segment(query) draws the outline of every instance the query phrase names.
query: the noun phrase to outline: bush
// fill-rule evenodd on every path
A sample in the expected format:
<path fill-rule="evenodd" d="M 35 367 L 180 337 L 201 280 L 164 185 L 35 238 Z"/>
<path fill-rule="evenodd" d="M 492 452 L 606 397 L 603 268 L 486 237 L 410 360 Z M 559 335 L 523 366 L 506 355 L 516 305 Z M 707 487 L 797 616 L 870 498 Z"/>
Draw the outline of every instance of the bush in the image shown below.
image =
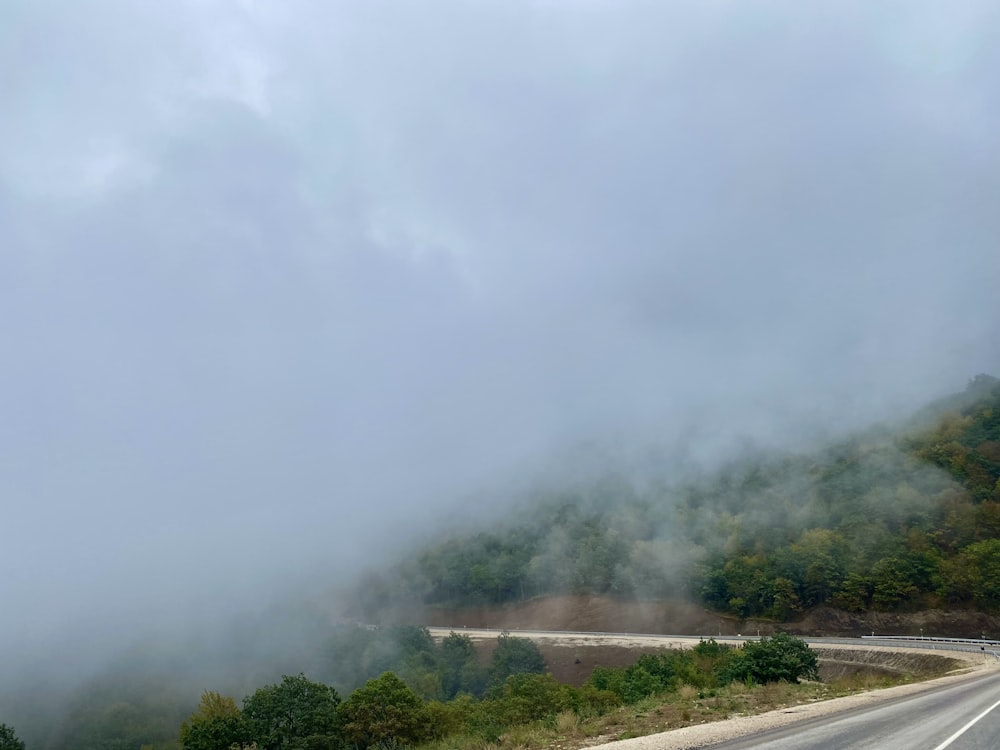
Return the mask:
<path fill-rule="evenodd" d="M 338 708 L 344 740 L 362 749 L 395 741 L 407 744 L 414 744 L 430 739 L 433 735 L 429 713 L 424 703 L 401 679 L 391 672 L 387 672 L 352 693 Z"/>
<path fill-rule="evenodd" d="M 512 636 L 505 631 L 497 638 L 497 647 L 493 654 L 489 674 L 490 686 L 495 689 L 501 687 L 510 676 L 518 674 L 542 674 L 546 672 L 546 664 L 537 646 L 531 640 Z"/>
<path fill-rule="evenodd" d="M 594 668 L 588 681 L 587 685 L 598 691 L 606 692 L 610 692 L 618 696 L 620 700 L 624 700 L 625 690 L 625 669 L 598 666 Z"/>
<path fill-rule="evenodd" d="M 182 724 L 179 735 L 180 741 L 184 750 L 215 750 L 221 747 L 229 747 L 233 745 L 240 745 L 247 739 L 248 733 L 240 711 L 233 699 L 213 691 L 205 691 L 201 697 L 198 709 Z"/>
<path fill-rule="evenodd" d="M 556 681 L 550 674 L 517 674 L 508 678 L 501 689 L 492 691 L 491 701 L 505 724 L 510 725 L 522 724 L 551 717 L 573 706 L 573 689 Z"/>
<path fill-rule="evenodd" d="M 622 705 L 622 699 L 618 694 L 609 690 L 600 689 L 589 683 L 579 689 L 573 694 L 574 702 L 573 709 L 582 717 L 601 716 Z"/>
<path fill-rule="evenodd" d="M 816 655 L 804 641 L 787 634 L 779 634 L 769 638 L 764 638 L 756 642 L 749 642 L 735 652 L 733 658 L 720 667 L 720 680 L 727 682 L 735 680 L 739 681 L 763 683 L 783 681 L 797 683 L 800 678 L 818 679 L 818 660 Z"/>
<path fill-rule="evenodd" d="M 721 658 L 729 654 L 733 649 L 731 646 L 719 643 L 713 638 L 706 640 L 700 640 L 698 644 L 692 649 L 692 653 L 697 656 L 713 659 Z"/>
<path fill-rule="evenodd" d="M 716 659 L 706 655 L 708 648 L 700 652 L 696 650 L 664 650 L 654 654 L 646 654 L 640 657 L 636 664 L 659 680 L 660 690 L 674 690 L 682 684 L 689 684 L 701 687 L 713 686 L 712 666 Z"/>
<path fill-rule="evenodd" d="M 625 670 L 625 679 L 623 689 L 623 701 L 628 704 L 634 704 L 649 696 L 659 692 L 663 689 L 663 685 L 659 678 L 646 670 L 642 665 L 634 664 Z"/>
<path fill-rule="evenodd" d="M 438 701 L 430 701 L 425 706 L 426 715 L 431 731 L 431 739 L 439 740 L 451 735 L 460 733 L 466 726 L 474 709 L 475 701 L 471 696 L 465 694 L 446 702 Z"/>
<path fill-rule="evenodd" d="M 716 683 L 713 667 L 722 659 L 726 658 L 732 650 L 713 642 L 703 643 L 691 651 L 675 650 L 663 650 L 654 654 L 644 654 L 632 665 L 624 669 L 600 667 L 595 668 L 587 684 L 593 690 L 610 692 L 617 696 L 621 702 L 632 704 L 657 693 L 676 689 L 686 683 L 700 688 L 713 687 Z"/>
<path fill-rule="evenodd" d="M 481 695 L 486 685 L 487 677 L 484 669 L 479 664 L 473 643 L 467 635 L 452 632 L 441 642 L 439 659 L 443 698 L 450 699 L 461 693 L 473 695 Z"/>
<path fill-rule="evenodd" d="M 324 684 L 311 681 L 301 674 L 297 676 L 283 676 L 280 684 L 263 687 L 244 699 L 242 715 L 251 739 L 268 748 L 273 747 L 318 750 L 338 747 L 340 738 L 337 725 L 337 707 L 340 701 L 339 696 L 334 689 Z"/>
<path fill-rule="evenodd" d="M 500 716 L 498 707 L 499 701 L 491 699 L 472 703 L 465 721 L 465 727 L 467 732 L 485 743 L 498 744 L 500 739 L 508 728 Z"/>

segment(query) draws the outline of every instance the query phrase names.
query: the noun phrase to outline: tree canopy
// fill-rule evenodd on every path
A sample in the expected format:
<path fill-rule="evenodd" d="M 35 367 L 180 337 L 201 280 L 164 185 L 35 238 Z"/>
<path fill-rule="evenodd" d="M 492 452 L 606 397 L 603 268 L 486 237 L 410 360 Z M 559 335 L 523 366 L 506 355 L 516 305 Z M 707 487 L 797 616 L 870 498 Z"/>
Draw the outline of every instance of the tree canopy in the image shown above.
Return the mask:
<path fill-rule="evenodd" d="M 543 674 L 546 670 L 546 665 L 543 657 L 536 644 L 528 639 L 516 637 L 504 632 L 497 638 L 497 646 L 493 653 L 489 674 L 490 684 L 495 687 L 502 686 L 510 676 L 522 674 Z"/>
<path fill-rule="evenodd" d="M 205 692 L 197 709 L 182 726 L 185 748 L 220 750 L 329 750 L 410 747 L 435 740 L 448 747 L 496 745 L 515 729 L 536 722 L 552 727 L 559 721 L 599 717 L 625 704 L 634 704 L 652 696 L 676 693 L 686 686 L 697 688 L 691 695 L 713 694 L 735 680 L 751 685 L 782 680 L 790 682 L 816 677 L 816 656 L 803 641 L 783 634 L 736 648 L 708 640 L 691 649 L 661 649 L 643 656 L 626 668 L 595 667 L 588 683 L 579 688 L 560 683 L 550 674 L 537 671 L 545 666 L 527 640 L 503 633 L 494 652 L 502 653 L 493 676 L 507 675 L 478 698 L 464 692 L 446 701 L 422 699 L 403 678 L 389 671 L 367 681 L 338 704 L 334 689 L 300 676 L 283 678 L 281 684 L 262 687 L 244 700 L 242 713 L 231 699 L 214 692 Z M 243 717 L 247 733 L 234 743 L 229 736 L 218 735 L 214 744 L 191 745 L 192 728 Z M 445 639 L 455 654 L 464 654 L 468 640 L 453 633 Z M 407 641 L 412 652 L 423 653 L 423 639 L 418 630 L 409 630 Z"/>
<path fill-rule="evenodd" d="M 189 718 L 182 723 L 179 736 L 184 750 L 215 750 L 241 744 L 248 738 L 248 731 L 241 712 L 234 699 L 213 691 L 205 691 L 202 695 L 198 708 Z"/>
<path fill-rule="evenodd" d="M 783 681 L 795 683 L 802 679 L 818 679 L 818 659 L 814 651 L 802 640 L 786 634 L 778 634 L 772 637 L 746 643 L 734 653 L 733 659 L 726 665 L 724 672 L 726 679 L 762 683 Z"/>
<path fill-rule="evenodd" d="M 432 730 L 431 720 L 423 701 L 395 674 L 387 672 L 352 693 L 339 709 L 343 737 L 351 745 L 361 750 L 393 740 L 407 744 L 415 744 L 430 738 Z"/>
<path fill-rule="evenodd" d="M 0 750 L 25 750 L 25 743 L 19 739 L 15 733 L 14 729 L 6 724 L 0 723 Z"/>
<path fill-rule="evenodd" d="M 488 531 L 450 536 L 366 584 L 362 596 L 370 612 L 401 598 L 432 605 L 464 606 L 515 601 L 543 595 L 598 594 L 634 598 L 686 598 L 731 615 L 788 620 L 819 604 L 854 610 L 901 611 L 959 605 L 1000 613 L 1000 594 L 991 588 L 988 575 L 977 578 L 977 565 L 992 569 L 992 544 L 1000 541 L 1000 381 L 983 374 L 974 378 L 965 392 L 936 403 L 901 428 L 876 427 L 807 453 L 784 453 L 750 448 L 718 469 L 700 473 L 677 466 L 676 475 L 638 482 L 618 473 L 538 497 L 531 506 Z"/>
<path fill-rule="evenodd" d="M 263 750 L 336 750 L 339 740 L 339 724 L 337 710 L 341 698 L 332 687 L 310 680 L 301 674 L 296 676 L 283 676 L 280 683 L 260 688 L 244 700 L 242 714 L 250 739 L 257 742 Z"/>

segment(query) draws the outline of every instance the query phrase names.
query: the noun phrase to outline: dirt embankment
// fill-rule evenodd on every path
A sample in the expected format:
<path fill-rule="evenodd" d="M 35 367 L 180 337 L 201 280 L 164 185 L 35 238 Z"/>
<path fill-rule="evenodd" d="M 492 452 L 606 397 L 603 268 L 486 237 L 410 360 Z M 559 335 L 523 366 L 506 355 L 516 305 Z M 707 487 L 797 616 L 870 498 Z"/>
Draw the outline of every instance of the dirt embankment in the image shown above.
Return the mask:
<path fill-rule="evenodd" d="M 820 661 L 820 678 L 824 683 L 859 674 L 895 678 L 909 676 L 920 678 L 942 675 L 961 669 L 968 668 L 970 663 L 979 663 L 978 655 L 954 654 L 933 654 L 919 649 L 901 649 L 894 651 L 869 648 L 833 648 L 812 645 Z"/>
<path fill-rule="evenodd" d="M 979 612 L 934 610 L 912 613 L 850 613 L 823 607 L 811 610 L 797 621 L 783 622 L 750 619 L 746 620 L 720 615 L 688 602 L 640 602 L 593 596 L 564 596 L 535 599 L 506 605 L 458 609 L 430 607 L 398 613 L 390 619 L 420 623 L 432 626 L 494 628 L 703 635 L 769 634 L 787 632 L 798 635 L 855 637 L 872 633 L 977 638 L 984 635 L 988 638 L 1000 638 L 1000 619 Z"/>
<path fill-rule="evenodd" d="M 504 629 L 564 630 L 594 632 L 649 633 L 677 633 L 699 635 L 735 634 L 738 621 L 721 617 L 698 606 L 683 602 L 636 602 L 596 596 L 562 596 L 535 599 L 504 605 L 457 609 L 430 607 L 407 615 L 429 626 Z"/>
<path fill-rule="evenodd" d="M 984 634 L 989 638 L 1000 637 L 1000 620 L 980 613 L 936 610 L 909 614 L 870 613 L 856 614 L 825 608 L 813 609 L 799 621 L 782 623 L 762 620 L 745 620 L 719 615 L 687 602 L 635 602 L 595 596 L 565 596 L 536 599 L 507 605 L 458 609 L 430 607 L 399 612 L 386 619 L 454 629 L 471 628 L 618 633 L 672 634 L 710 637 L 720 635 L 769 635 L 779 631 L 805 636 L 855 637 L 872 633 L 977 638 Z M 633 663 L 641 653 L 657 651 L 657 647 L 582 644 L 564 645 L 550 641 L 539 644 L 554 677 L 569 684 L 583 684 L 595 666 L 623 667 Z M 928 662 L 926 656 L 898 655 L 897 661 L 867 651 L 824 653 L 821 671 L 824 681 L 856 673 L 892 675 L 940 673 L 951 668 L 944 657 L 928 657 L 943 660 L 940 665 Z M 492 638 L 477 644 L 485 658 L 492 648 Z M 904 663 L 907 658 L 915 658 L 921 663 Z"/>
<path fill-rule="evenodd" d="M 781 625 L 790 632 L 801 635 L 818 636 L 851 636 L 872 634 L 916 635 L 964 638 L 985 638 L 994 639 L 1000 637 L 1000 618 L 975 611 L 961 610 L 929 610 L 910 613 L 893 613 L 879 612 L 851 613 L 824 607 L 818 607 L 805 614 L 800 620 Z"/>
<path fill-rule="evenodd" d="M 659 653 L 660 647 L 627 648 L 615 645 L 566 646 L 550 642 L 538 642 L 537 644 L 549 671 L 557 681 L 568 685 L 580 686 L 587 682 L 596 667 L 608 667 L 623 668 L 634 664 L 642 653 Z M 488 664 L 496 645 L 495 641 L 476 641 L 476 649 L 483 664 Z"/>
<path fill-rule="evenodd" d="M 814 646 L 820 661 L 820 680 L 828 683 L 843 678 L 862 674 L 877 677 L 897 678 L 906 677 L 924 679 L 968 667 L 968 662 L 950 656 L 915 652 L 889 652 L 872 649 L 829 649 Z M 562 646 L 558 644 L 541 642 L 538 646 L 552 675 L 561 682 L 578 686 L 584 684 L 589 678 L 595 667 L 627 667 L 634 663 L 642 653 L 657 653 L 661 648 L 647 647 L 626 647 L 606 645 L 578 646 Z M 496 643 L 482 642 L 476 646 L 485 662 L 492 653 Z"/>
<path fill-rule="evenodd" d="M 579 686 L 587 681 L 595 667 L 626 667 L 634 663 L 642 654 L 658 652 L 665 648 L 689 648 L 698 643 L 698 639 L 651 636 L 631 636 L 566 634 L 562 635 L 537 631 L 518 630 L 516 635 L 534 640 L 545 660 L 549 671 L 560 682 Z M 861 675 L 872 677 L 925 679 L 982 664 L 980 654 L 960 652 L 937 653 L 922 649 L 854 646 L 828 644 L 814 647 L 820 661 L 820 680 L 826 682 Z M 487 665 L 497 644 L 496 630 L 456 629 L 471 638 L 483 664 Z M 445 636 L 446 629 L 432 629 L 432 634 L 439 639 Z"/>

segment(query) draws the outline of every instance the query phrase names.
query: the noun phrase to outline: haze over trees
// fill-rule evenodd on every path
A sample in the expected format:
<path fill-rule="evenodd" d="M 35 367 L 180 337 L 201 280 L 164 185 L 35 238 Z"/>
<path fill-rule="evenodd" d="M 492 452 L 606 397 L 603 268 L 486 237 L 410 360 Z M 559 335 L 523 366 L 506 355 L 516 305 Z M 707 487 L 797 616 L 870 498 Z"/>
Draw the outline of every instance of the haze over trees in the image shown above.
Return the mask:
<path fill-rule="evenodd" d="M 244 699 L 242 714 L 232 699 L 206 691 L 197 710 L 182 725 L 180 735 L 182 750 L 226 750 L 250 746 L 262 750 L 340 750 L 344 748 L 412 747 L 435 740 L 450 740 L 458 747 L 495 743 L 513 728 L 539 721 L 552 722 L 557 715 L 599 716 L 623 705 L 632 705 L 651 696 L 675 693 L 686 685 L 708 691 L 736 681 L 749 685 L 817 678 L 817 657 L 802 640 L 781 634 L 736 648 L 708 640 L 689 650 L 664 649 L 641 657 L 627 668 L 596 668 L 584 687 L 565 686 L 545 672 L 546 665 L 532 642 L 502 633 L 491 661 L 489 686 L 476 694 L 461 692 L 444 699 L 423 697 L 413 688 L 436 681 L 415 677 L 407 682 L 390 670 L 366 681 L 341 702 L 333 689 L 302 676 L 282 678 L 281 684 L 264 687 Z M 438 664 L 429 663 L 423 642 L 429 639 L 426 629 L 397 631 L 398 663 L 423 662 L 442 685 L 458 651 L 464 651 L 465 636 L 452 633 L 431 651 Z"/>
<path fill-rule="evenodd" d="M 450 606 L 496 604 L 555 594 L 598 594 L 644 598 L 682 597 L 731 615 L 787 620 L 821 604 L 847 610 L 911 611 L 936 607 L 968 607 L 1000 613 L 1000 594 L 995 573 L 1000 569 L 1000 383 L 990 375 L 976 376 L 964 392 L 933 405 L 901 428 L 872 428 L 811 454 L 750 453 L 695 481 L 638 486 L 622 475 L 605 478 L 582 490 L 546 497 L 499 529 L 449 537 L 366 584 L 363 595 L 372 614 L 398 600 Z"/>
<path fill-rule="evenodd" d="M 845 438 L 861 426 L 896 418 L 974 374 L 999 368 L 1000 128 L 996 0 L 807 3 L 800 0 L 513 2 L 508 0 L 77 2 L 1 1 L 0 13 L 0 567 L 0 716 L 32 750 L 105 750 L 166 741 L 194 711 L 205 688 L 235 699 L 299 674 L 343 697 L 390 670 L 423 700 L 490 687 L 490 663 L 469 667 L 457 642 L 446 670 L 418 636 L 399 665 L 388 641 L 356 639 L 362 659 L 331 643 L 332 620 L 392 621 L 392 607 L 504 603 L 575 591 L 638 599 L 685 598 L 735 617 L 795 617 L 819 605 L 895 612 L 928 605 L 994 612 L 997 517 L 991 427 L 956 400 L 951 424 L 925 446 L 877 430 Z M 577 445 L 597 445 L 615 455 L 576 470 L 560 460 Z M 534 674 L 521 687 L 558 705 L 566 696 Z M 369 565 L 379 569 L 357 607 L 349 589 Z M 396 554 L 411 562 L 386 574 Z"/>
<path fill-rule="evenodd" d="M 0 750 L 25 750 L 25 743 L 19 739 L 14 731 L 14 729 L 6 724 L 0 723 Z"/>
<path fill-rule="evenodd" d="M 507 525 L 435 542 L 404 563 L 365 582 L 364 603 L 374 618 L 398 601 L 455 606 L 506 602 L 559 593 L 597 593 L 631 599 L 684 597 L 730 615 L 793 619 L 817 605 L 852 610 L 905 611 L 934 606 L 1000 612 L 1000 384 L 991 376 L 978 376 L 964 392 L 934 403 L 900 428 L 874 428 L 808 454 L 749 452 L 713 473 L 676 482 L 633 483 L 619 473 L 540 499 Z M 715 658 L 711 680 L 757 682 L 813 676 L 809 653 L 778 636 L 764 653 L 749 647 L 731 655 L 706 644 L 688 655 L 641 659 L 626 671 L 595 672 L 588 689 L 572 694 L 545 675 L 544 661 L 529 641 L 502 635 L 489 663 L 481 663 L 469 638 L 456 632 L 436 644 L 424 628 L 405 625 L 375 628 L 331 624 L 298 612 L 296 663 L 309 668 L 309 675 L 287 676 L 249 693 L 241 705 L 221 692 L 205 691 L 197 708 L 189 688 L 162 681 L 166 653 L 149 663 L 146 671 L 110 673 L 83 686 L 59 717 L 41 750 L 102 749 L 116 742 L 170 750 L 175 737 L 187 750 L 208 750 L 222 742 L 270 744 L 297 741 L 320 748 L 349 734 L 360 747 L 393 733 L 417 741 L 437 725 L 488 736 L 543 712 L 625 703 L 676 684 L 703 684 L 693 669 L 699 659 Z M 253 658 L 249 640 L 233 653 Z"/>

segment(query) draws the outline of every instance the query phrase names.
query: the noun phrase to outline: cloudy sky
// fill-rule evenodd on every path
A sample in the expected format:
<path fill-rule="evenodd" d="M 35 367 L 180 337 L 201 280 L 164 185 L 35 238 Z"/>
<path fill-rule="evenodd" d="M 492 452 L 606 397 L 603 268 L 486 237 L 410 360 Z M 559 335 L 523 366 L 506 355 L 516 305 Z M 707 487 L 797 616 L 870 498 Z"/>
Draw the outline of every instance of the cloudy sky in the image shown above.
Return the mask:
<path fill-rule="evenodd" d="M 306 567 L 377 556 L 461 495 L 581 439 L 669 440 L 697 423 L 706 442 L 737 435 L 772 441 L 808 429 L 839 429 L 888 417 L 1000 368 L 1000 51 L 996 2 L 837 3 L 633 0 L 226 1 L 6 0 L 0 9 L 0 591 L 5 615 L 0 634 L 46 633 L 56 623 L 97 623 L 143 611 L 149 617 L 272 585 Z"/>

